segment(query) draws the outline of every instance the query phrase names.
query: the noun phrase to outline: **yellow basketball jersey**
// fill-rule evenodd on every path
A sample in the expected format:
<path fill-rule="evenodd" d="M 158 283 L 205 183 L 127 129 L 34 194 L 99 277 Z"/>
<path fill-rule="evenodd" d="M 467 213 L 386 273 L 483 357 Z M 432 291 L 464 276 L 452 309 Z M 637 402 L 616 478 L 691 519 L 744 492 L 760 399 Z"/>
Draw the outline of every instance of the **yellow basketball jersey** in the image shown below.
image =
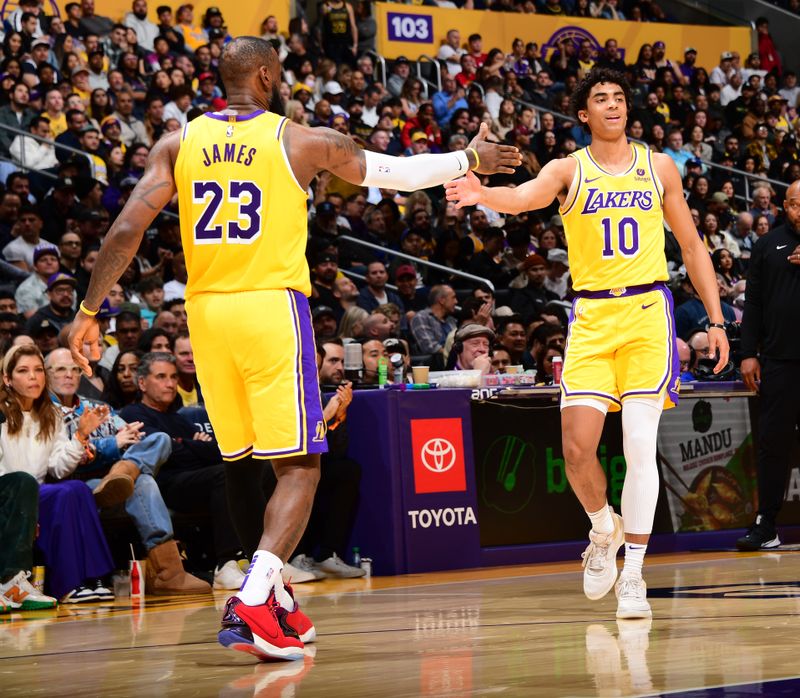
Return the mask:
<path fill-rule="evenodd" d="M 257 290 L 294 289 L 308 296 L 311 292 L 309 272 L 305 257 L 307 238 L 307 194 L 296 181 L 281 142 L 287 119 L 268 112 L 258 111 L 241 117 L 208 113 L 191 121 L 184 129 L 175 168 L 175 178 L 179 200 L 181 233 L 188 274 L 186 298 L 199 293 L 226 293 Z"/>
<path fill-rule="evenodd" d="M 566 200 L 560 210 L 567 240 L 571 276 L 575 290 L 599 291 L 640 285 L 668 279 L 666 260 L 662 205 L 663 190 L 653 168 L 649 149 L 637 144 L 631 144 L 631 165 L 625 172 L 615 175 L 604 171 L 593 158 L 589 146 L 571 154 L 577 161 L 576 174 Z"/>

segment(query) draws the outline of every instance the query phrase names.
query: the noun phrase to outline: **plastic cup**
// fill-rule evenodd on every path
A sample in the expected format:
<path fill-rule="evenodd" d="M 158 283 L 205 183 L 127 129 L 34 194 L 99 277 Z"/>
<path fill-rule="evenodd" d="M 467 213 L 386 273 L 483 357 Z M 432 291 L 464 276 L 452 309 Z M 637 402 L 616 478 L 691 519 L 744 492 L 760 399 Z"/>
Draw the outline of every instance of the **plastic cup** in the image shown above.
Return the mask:
<path fill-rule="evenodd" d="M 416 367 L 412 367 L 413 382 L 416 384 L 425 384 L 429 382 L 429 366 L 418 366 Z"/>

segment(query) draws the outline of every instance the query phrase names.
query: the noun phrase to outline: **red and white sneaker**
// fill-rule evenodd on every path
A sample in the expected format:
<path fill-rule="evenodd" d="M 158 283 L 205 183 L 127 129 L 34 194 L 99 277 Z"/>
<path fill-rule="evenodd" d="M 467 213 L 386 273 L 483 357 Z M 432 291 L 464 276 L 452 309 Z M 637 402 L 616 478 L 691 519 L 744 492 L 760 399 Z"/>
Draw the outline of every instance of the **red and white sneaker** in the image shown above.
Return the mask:
<path fill-rule="evenodd" d="M 237 596 L 228 599 L 222 621 L 222 627 L 218 634 L 218 642 L 227 648 L 248 653 L 257 657 L 262 661 L 293 660 L 304 658 L 303 644 L 299 639 L 294 629 L 287 621 L 288 612 L 270 602 L 257 606 L 247 606 Z"/>
<path fill-rule="evenodd" d="M 294 602 L 294 610 L 290 612 L 283 609 L 287 614 L 287 621 L 297 634 L 299 638 L 304 644 L 314 642 L 316 638 L 316 631 L 313 624 L 306 614 L 301 611 L 299 605 L 294 596 L 292 588 L 289 583 L 284 583 L 284 587 L 292 598 Z M 271 593 L 267 603 L 273 603 L 276 607 L 281 608 L 276 599 L 273 591 Z"/>

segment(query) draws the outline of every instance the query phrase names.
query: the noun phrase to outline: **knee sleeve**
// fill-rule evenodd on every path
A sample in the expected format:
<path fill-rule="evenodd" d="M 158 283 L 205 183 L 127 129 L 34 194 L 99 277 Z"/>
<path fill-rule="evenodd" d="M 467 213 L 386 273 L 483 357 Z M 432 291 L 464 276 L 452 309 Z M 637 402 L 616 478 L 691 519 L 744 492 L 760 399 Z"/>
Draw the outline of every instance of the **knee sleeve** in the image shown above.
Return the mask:
<path fill-rule="evenodd" d="M 623 446 L 627 470 L 622 496 L 622 514 L 626 533 L 649 535 L 652 531 L 653 521 L 659 492 L 659 477 L 656 456 L 658 426 L 662 410 L 663 401 L 637 398 L 624 401 L 622 411 Z"/>

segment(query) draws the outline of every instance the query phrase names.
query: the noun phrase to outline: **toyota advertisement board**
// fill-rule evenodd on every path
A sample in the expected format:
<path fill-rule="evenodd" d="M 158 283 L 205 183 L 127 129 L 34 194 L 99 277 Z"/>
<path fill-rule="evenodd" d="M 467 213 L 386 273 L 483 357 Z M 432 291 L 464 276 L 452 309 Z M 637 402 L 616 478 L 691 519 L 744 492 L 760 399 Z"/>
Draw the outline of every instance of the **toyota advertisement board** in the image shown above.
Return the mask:
<path fill-rule="evenodd" d="M 445 389 L 404 399 L 399 403 L 400 457 L 402 471 L 404 526 L 408 570 L 416 572 L 439 569 L 450 569 L 481 564 L 475 494 L 475 470 L 473 456 L 472 431 L 468 413 L 464 412 L 458 417 L 439 417 L 452 412 L 452 394 Z"/>

